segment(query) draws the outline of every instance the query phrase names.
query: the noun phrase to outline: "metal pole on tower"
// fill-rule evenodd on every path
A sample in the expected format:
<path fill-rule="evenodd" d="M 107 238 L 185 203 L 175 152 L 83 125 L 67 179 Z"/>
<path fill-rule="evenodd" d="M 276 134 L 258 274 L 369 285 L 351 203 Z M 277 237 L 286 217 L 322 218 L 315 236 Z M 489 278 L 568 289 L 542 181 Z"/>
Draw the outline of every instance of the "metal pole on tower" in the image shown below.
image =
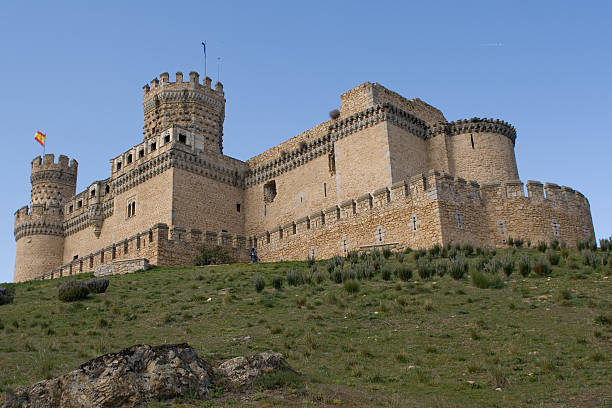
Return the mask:
<path fill-rule="evenodd" d="M 205 41 L 201 43 L 203 47 L 204 57 L 204 81 L 206 78 L 206 43 Z"/>
<path fill-rule="evenodd" d="M 218 63 L 218 74 L 217 76 L 218 80 L 216 81 L 221 82 L 220 79 L 220 71 L 221 61 L 221 57 L 217 57 Z"/>

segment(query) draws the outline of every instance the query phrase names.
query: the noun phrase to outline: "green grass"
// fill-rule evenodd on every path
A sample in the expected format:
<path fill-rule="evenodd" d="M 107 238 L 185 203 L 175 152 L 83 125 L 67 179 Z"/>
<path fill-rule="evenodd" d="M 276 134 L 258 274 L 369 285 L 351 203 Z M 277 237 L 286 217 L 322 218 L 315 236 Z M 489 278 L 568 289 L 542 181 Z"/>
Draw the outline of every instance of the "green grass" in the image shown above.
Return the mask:
<path fill-rule="evenodd" d="M 177 400 L 151 403 L 150 407 L 209 406 L 388 406 L 392 407 L 517 406 L 601 406 L 612 389 L 610 370 L 612 330 L 610 264 L 592 269 L 582 265 L 581 256 L 574 252 L 569 255 L 578 269 L 567 269 L 565 261 L 554 267 L 549 277 L 498 274 L 504 285 L 499 289 L 481 289 L 471 284 L 477 261 L 475 254 L 469 257 L 470 271 L 458 281 L 449 275 L 420 278 L 417 273 L 405 282 L 393 274 L 383 279 L 379 270 L 372 278 L 336 283 L 328 277 L 327 261 L 317 261 L 317 270 L 326 278 L 299 284 L 311 271 L 305 262 L 289 262 L 177 268 L 154 268 L 148 271 L 113 277 L 106 293 L 89 295 L 86 299 L 66 304 L 57 299 L 57 287 L 69 279 L 29 282 L 15 285 L 15 302 L 0 307 L 0 393 L 65 373 L 99 354 L 116 351 L 134 344 L 190 343 L 204 359 L 219 360 L 271 349 L 285 354 L 290 365 L 302 375 L 282 372 L 260 379 L 246 401 L 217 389 L 214 401 Z M 287 284 L 275 289 L 273 278 L 288 279 L 287 271 L 295 270 L 296 285 Z M 519 249 L 512 255 L 516 258 L 527 254 L 532 260 L 542 254 L 533 249 Z M 417 271 L 418 265 L 412 256 L 404 256 L 401 265 Z M 257 275 L 266 281 L 261 293 L 257 293 L 254 282 Z M 395 255 L 381 261 L 400 267 Z M 511 250 L 497 250 L 497 256 L 512 254 Z M 250 335 L 251 341 L 236 341 Z"/>

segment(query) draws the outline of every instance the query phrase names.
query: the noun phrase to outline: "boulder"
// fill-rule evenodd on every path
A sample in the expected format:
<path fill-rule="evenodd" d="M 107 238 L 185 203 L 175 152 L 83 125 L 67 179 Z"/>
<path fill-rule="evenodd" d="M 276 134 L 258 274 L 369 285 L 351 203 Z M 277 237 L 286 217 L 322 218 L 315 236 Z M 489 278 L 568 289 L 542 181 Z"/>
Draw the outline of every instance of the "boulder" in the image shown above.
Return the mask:
<path fill-rule="evenodd" d="M 252 385 L 254 378 L 278 369 L 290 369 L 282 354 L 269 351 L 246 357 L 238 357 L 216 363 L 215 367 L 199 357 L 192 347 L 187 344 L 157 346 L 136 345 L 115 353 L 103 355 L 84 363 L 78 369 L 56 378 L 43 381 L 19 390 L 16 394 L 6 396 L 3 408 L 32 408 L 55 407 L 59 408 L 96 407 L 133 407 L 148 400 L 161 400 L 188 395 L 192 397 L 196 395 L 203 399 L 207 397 L 212 384 L 217 382 L 232 387 L 241 388 Z"/>
<path fill-rule="evenodd" d="M 221 362 L 215 370 L 216 375 L 224 379 L 232 386 L 239 388 L 251 385 L 255 378 L 264 374 L 270 373 L 279 369 L 288 369 L 288 366 L 283 355 L 279 353 L 269 351 L 254 355 L 245 357 L 241 356 Z"/>

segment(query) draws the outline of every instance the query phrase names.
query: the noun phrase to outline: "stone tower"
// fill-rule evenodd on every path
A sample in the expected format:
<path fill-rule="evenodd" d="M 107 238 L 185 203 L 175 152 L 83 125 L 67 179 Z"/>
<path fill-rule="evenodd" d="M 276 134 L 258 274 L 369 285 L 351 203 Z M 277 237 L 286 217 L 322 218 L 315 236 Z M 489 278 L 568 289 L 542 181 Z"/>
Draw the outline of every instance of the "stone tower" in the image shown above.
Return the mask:
<path fill-rule="evenodd" d="M 75 193 L 76 187 L 78 163 L 73 159 L 69 161 L 68 157 L 60 155 L 56 164 L 53 154 L 46 154 L 43 159 L 39 156 L 32 161 L 31 176 L 32 191 L 30 207 L 24 206 L 15 213 L 14 232 L 16 243 L 16 253 L 14 279 L 17 282 L 31 279 L 51 269 L 56 268 L 62 264 L 64 236 L 63 229 L 63 205 L 65 200 L 69 200 Z"/>
<path fill-rule="evenodd" d="M 163 73 L 157 78 L 151 81 L 151 85 L 143 86 L 144 140 L 155 137 L 170 126 L 175 125 L 192 132 L 196 139 L 201 142 L 201 149 L 207 152 L 222 153 L 223 145 L 223 126 L 225 115 L 225 102 L 223 86 L 219 81 L 212 90 L 212 80 L 208 77 L 204 79 L 203 83 L 199 83 L 199 75 L 196 71 L 190 73 L 188 82 L 184 82 L 182 72 L 176 72 L 176 82 L 169 82 L 169 73 Z"/>

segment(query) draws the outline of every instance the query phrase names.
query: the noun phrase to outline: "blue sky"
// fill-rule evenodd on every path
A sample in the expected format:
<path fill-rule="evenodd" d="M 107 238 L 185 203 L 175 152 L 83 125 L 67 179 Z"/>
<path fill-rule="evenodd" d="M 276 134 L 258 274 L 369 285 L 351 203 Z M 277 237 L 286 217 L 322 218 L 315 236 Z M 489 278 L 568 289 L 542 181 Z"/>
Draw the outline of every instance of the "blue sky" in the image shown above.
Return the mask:
<path fill-rule="evenodd" d="M 214 1 L 46 2 L 0 2 L 0 77 L 3 83 L 0 104 L 5 155 L 0 164 L 4 180 L 0 205 L 0 282 L 12 280 L 14 263 L 13 212 L 30 201 L 29 162 L 42 151 L 32 137 L 38 129 L 48 134 L 47 152 L 62 153 L 79 161 L 78 192 L 93 181 L 109 176 L 109 159 L 142 140 L 142 86 L 161 73 L 203 71 L 201 40 L 208 43 L 208 75 L 217 81 L 217 56 L 222 57 L 221 76 L 227 99 L 224 139 L 225 154 L 244 160 L 327 119 L 328 111 L 339 106 L 341 93 L 365 81 L 377 82 L 409 98 L 418 97 L 441 109 L 449 121 L 477 116 L 500 118 L 512 123 L 518 130 L 516 149 L 520 177 L 571 186 L 589 197 L 597 238 L 612 235 L 611 129 L 612 95 L 611 2 L 520 1 L 402 2 L 371 1 L 247 2 Z"/>

